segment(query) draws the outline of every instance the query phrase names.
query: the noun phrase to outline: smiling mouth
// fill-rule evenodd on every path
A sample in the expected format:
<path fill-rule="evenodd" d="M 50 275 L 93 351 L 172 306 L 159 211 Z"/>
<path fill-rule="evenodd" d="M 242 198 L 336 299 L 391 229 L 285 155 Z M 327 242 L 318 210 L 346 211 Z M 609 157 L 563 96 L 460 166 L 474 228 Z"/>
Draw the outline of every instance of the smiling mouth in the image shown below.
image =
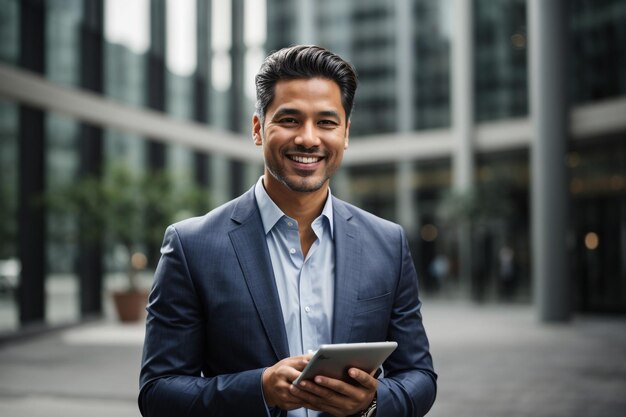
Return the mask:
<path fill-rule="evenodd" d="M 320 157 L 314 156 L 302 156 L 292 155 L 287 157 L 289 158 L 289 159 L 295 162 L 303 164 L 312 164 L 320 161 L 324 158 Z"/>

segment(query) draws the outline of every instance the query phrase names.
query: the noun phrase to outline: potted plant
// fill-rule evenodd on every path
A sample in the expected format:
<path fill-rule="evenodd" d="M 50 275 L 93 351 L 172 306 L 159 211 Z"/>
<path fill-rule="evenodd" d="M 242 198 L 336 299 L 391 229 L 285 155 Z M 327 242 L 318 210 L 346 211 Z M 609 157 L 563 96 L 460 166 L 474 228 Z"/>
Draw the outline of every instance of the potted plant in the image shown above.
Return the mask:
<path fill-rule="evenodd" d="M 67 187 L 51 192 L 48 198 L 51 207 L 62 212 L 75 215 L 78 220 L 78 231 L 84 241 L 103 242 L 109 249 L 116 246 L 123 249 L 126 262 L 125 271 L 125 286 L 112 292 L 114 303 L 119 318 L 123 321 L 136 321 L 143 316 L 148 294 L 147 288 L 140 283 L 139 273 L 148 266 L 148 258 L 143 252 L 144 248 L 159 248 L 165 228 L 180 217 L 186 217 L 195 211 L 199 214 L 208 209 L 207 193 L 194 184 L 188 184 L 182 187 L 175 184 L 173 176 L 165 171 L 138 174 L 125 167 L 115 166 L 106 170 L 101 179 L 94 176 L 86 177 Z"/>

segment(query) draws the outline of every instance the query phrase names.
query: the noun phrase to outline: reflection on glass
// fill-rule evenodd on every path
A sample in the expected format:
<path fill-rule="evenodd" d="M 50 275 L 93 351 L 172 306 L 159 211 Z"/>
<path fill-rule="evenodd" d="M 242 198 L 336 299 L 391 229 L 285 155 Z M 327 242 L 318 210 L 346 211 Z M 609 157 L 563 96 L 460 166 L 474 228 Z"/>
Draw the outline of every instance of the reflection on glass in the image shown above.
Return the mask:
<path fill-rule="evenodd" d="M 487 0 L 476 0 L 475 5 L 475 20 L 474 24 L 475 54 L 474 60 L 475 70 L 475 98 L 476 120 L 481 121 L 523 116 L 528 114 L 526 34 L 526 0 L 499 1 Z"/>
<path fill-rule="evenodd" d="M 150 39 L 149 0 L 105 0 L 104 4 L 105 38 L 108 42 L 123 45 L 136 54 L 144 54 L 148 49 L 150 45 Z"/>
<path fill-rule="evenodd" d="M 230 50 L 232 43 L 232 28 L 231 24 L 232 14 L 232 7 L 231 0 L 225 0 L 221 1 L 212 1 L 211 24 L 211 48 L 213 53 L 212 60 L 212 85 L 215 90 L 222 92 L 226 91 L 230 87 L 231 81 L 231 65 Z"/>
<path fill-rule="evenodd" d="M 0 0 L 0 61 L 11 64 L 17 64 L 19 57 L 19 5 L 17 1 L 13 0 Z"/>
<path fill-rule="evenodd" d="M 197 62 L 196 46 L 197 42 L 196 31 L 196 0 L 167 0 L 166 7 L 166 25 L 167 29 L 166 52 L 166 61 L 168 69 L 173 73 L 180 76 L 189 76 L 195 71 Z"/>

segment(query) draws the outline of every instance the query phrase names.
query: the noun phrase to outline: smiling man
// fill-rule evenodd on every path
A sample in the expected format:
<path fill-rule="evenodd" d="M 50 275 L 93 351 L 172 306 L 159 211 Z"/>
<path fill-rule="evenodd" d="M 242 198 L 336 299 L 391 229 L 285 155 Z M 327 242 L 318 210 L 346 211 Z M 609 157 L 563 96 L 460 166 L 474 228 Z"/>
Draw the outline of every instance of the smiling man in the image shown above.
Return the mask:
<path fill-rule="evenodd" d="M 421 315 L 416 272 L 402 228 L 337 199 L 330 192 L 329 183 L 348 147 L 351 114 L 358 77 L 350 64 L 335 54 L 318 46 L 295 46 L 275 52 L 266 59 L 256 77 L 257 107 L 251 123 L 254 143 L 263 149 L 265 165 L 264 174 L 247 193 L 202 217 L 185 220 L 167 228 L 149 304 L 140 383 L 139 405 L 143 416 L 373 416 L 412 417 L 426 414 L 435 400 L 436 378 Z M 356 368 L 350 368 L 351 383 L 323 376 L 293 384 L 308 362 L 310 352 L 322 344 L 379 341 L 394 340 L 399 346 L 383 365 L 380 377 Z"/>

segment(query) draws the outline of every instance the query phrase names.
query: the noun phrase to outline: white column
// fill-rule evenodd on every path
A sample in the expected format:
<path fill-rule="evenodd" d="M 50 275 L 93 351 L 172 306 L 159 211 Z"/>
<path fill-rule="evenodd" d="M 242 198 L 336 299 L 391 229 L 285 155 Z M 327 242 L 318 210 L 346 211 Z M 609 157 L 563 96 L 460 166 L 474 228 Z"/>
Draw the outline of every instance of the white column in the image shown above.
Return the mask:
<path fill-rule="evenodd" d="M 419 214 L 416 207 L 414 196 L 413 176 L 414 166 L 413 162 L 408 160 L 397 162 L 396 169 L 396 206 L 398 222 L 403 226 L 406 232 L 409 237 L 415 237 L 417 232 L 418 224 L 418 218 Z"/>
<path fill-rule="evenodd" d="M 335 172 L 332 178 L 331 183 L 331 190 L 334 195 L 348 202 L 352 202 L 352 194 L 350 184 L 350 179 L 346 168 L 345 167 Z"/>
<path fill-rule="evenodd" d="M 544 321 L 564 321 L 570 319 L 571 301 L 569 278 L 567 271 L 567 250 L 566 245 L 568 221 L 568 207 L 567 169 L 565 162 L 568 136 L 566 88 L 567 73 L 566 62 L 566 4 L 561 0 L 528 0 L 530 105 L 533 137 L 531 144 L 531 180 L 532 264 L 534 295 L 540 319 Z"/>
<path fill-rule="evenodd" d="M 297 14 L 298 24 L 298 30 L 297 35 L 299 44 L 316 44 L 316 15 L 314 1 L 312 0 L 298 0 Z"/>
<path fill-rule="evenodd" d="M 399 132 L 409 132 L 413 130 L 414 108 L 413 100 L 414 96 L 413 64 L 414 56 L 413 50 L 412 9 L 410 0 L 396 0 L 395 5 L 396 43 L 396 108 L 397 120 L 396 124 Z M 413 193 L 413 177 L 414 163 L 409 160 L 404 160 L 397 163 L 396 168 L 396 217 L 398 221 L 405 229 L 409 236 L 413 236 L 416 232 L 418 215 Z"/>
<path fill-rule="evenodd" d="M 454 138 L 454 147 L 452 158 L 453 189 L 460 193 L 470 192 L 474 184 L 473 133 L 474 126 L 473 53 L 473 33 L 472 0 L 452 0 L 453 19 L 451 76 L 452 92 L 451 98 L 452 116 L 452 130 Z M 474 291 L 472 277 L 472 237 L 471 224 L 463 221 L 458 229 L 459 247 L 459 271 L 461 283 L 465 290 Z"/>
<path fill-rule="evenodd" d="M 454 188 L 460 191 L 467 191 L 473 186 L 474 178 L 473 146 L 474 112 L 474 100 L 473 81 L 474 77 L 473 64 L 473 35 L 472 0 L 453 0 L 453 32 L 451 73 L 452 79 L 452 128 L 455 139 L 455 146 L 453 154 L 453 182 Z"/>

